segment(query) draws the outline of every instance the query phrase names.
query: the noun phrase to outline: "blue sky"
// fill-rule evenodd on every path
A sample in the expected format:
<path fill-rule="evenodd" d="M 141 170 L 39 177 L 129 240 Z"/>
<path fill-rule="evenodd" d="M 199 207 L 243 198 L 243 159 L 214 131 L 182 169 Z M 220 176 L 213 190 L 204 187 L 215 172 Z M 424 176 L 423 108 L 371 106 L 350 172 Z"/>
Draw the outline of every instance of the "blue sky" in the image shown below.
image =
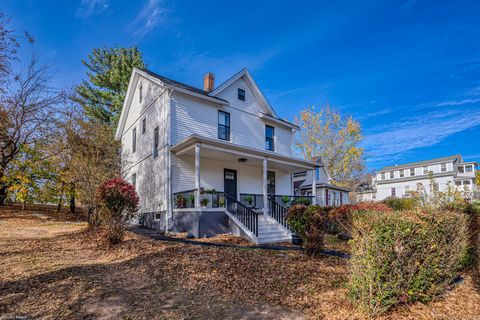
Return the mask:
<path fill-rule="evenodd" d="M 480 1 L 474 1 L 251 1 L 234 2 L 218 1 L 189 1 L 157 0 L 125 1 L 103 0 L 37 1 L 3 0 L 0 8 L 12 19 L 12 25 L 18 32 L 29 31 L 36 40 L 33 50 L 24 45 L 24 51 L 33 51 L 56 70 L 55 85 L 60 87 L 75 84 L 84 78 L 85 70 L 81 63 L 92 49 L 101 46 L 140 46 L 150 70 L 201 88 L 204 72 L 212 71 L 219 83 L 244 67 L 248 68 L 279 115 L 291 121 L 301 109 L 314 105 L 319 107 L 327 103 L 360 121 L 364 129 L 367 164 L 370 169 L 388 165 L 460 153 L 468 160 L 480 160 Z"/>

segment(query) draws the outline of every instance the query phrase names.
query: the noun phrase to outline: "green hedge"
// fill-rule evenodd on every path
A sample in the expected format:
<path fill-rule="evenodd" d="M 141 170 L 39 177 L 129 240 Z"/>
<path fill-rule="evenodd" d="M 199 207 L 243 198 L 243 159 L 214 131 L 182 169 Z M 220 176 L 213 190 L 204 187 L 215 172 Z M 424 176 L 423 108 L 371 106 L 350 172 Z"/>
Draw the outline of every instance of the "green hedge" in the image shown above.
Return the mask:
<path fill-rule="evenodd" d="M 394 210 L 411 210 L 415 209 L 418 205 L 419 203 L 419 199 L 415 197 L 403 198 L 390 197 L 383 200 L 383 203 L 388 206 Z"/>
<path fill-rule="evenodd" d="M 425 302 L 442 293 L 457 275 L 464 255 L 468 246 L 468 224 L 466 215 L 462 213 L 443 210 L 432 212 L 411 211 L 385 212 L 366 211 L 353 214 L 353 222 L 351 247 L 352 255 L 349 264 L 350 269 L 349 290 L 352 299 L 362 309 L 372 316 L 385 312 L 395 305 L 404 302 L 420 301 Z"/>

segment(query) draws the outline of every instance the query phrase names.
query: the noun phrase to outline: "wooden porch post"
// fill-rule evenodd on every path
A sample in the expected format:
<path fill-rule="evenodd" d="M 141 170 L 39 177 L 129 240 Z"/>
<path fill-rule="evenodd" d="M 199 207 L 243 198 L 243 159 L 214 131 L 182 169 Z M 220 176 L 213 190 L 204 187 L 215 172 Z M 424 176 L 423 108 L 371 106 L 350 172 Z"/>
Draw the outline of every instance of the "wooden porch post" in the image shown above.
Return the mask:
<path fill-rule="evenodd" d="M 266 156 L 263 160 L 263 182 L 262 186 L 263 202 L 263 210 L 264 214 L 267 214 L 268 212 L 268 200 L 267 175 L 268 168 L 267 165 L 267 160 Z"/>
<path fill-rule="evenodd" d="M 200 187 L 201 189 L 200 182 L 200 145 L 198 142 L 195 146 L 195 186 L 196 190 L 195 195 L 195 207 L 198 208 L 200 207 Z"/>
<path fill-rule="evenodd" d="M 315 205 L 316 205 L 316 190 L 317 192 L 316 183 L 316 167 L 314 167 L 312 181 L 312 197 L 313 195 L 312 204 Z"/>

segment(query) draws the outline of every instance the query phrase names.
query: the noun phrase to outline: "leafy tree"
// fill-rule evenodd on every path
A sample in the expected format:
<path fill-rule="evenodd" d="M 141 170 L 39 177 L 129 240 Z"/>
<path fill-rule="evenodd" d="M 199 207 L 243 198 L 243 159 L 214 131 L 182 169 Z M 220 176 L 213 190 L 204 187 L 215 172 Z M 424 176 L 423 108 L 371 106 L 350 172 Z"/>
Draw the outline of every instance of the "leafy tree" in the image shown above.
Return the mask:
<path fill-rule="evenodd" d="M 476 171 L 475 178 L 475 182 L 477 186 L 480 186 L 480 171 Z"/>
<path fill-rule="evenodd" d="M 88 68 L 87 75 L 89 81 L 85 80 L 75 88 L 77 95 L 76 99 L 84 109 L 87 116 L 103 124 L 106 124 L 112 127 L 116 127 L 123 104 L 131 74 L 134 67 L 141 68 L 146 67 L 143 61 L 142 53 L 135 47 L 126 48 L 116 47 L 112 48 L 95 48 L 88 57 L 88 61 L 82 60 L 83 64 Z"/>
<path fill-rule="evenodd" d="M 98 219 L 98 196 L 96 192 L 102 183 L 107 180 L 120 175 L 120 158 L 119 153 L 120 142 L 112 139 L 110 126 L 86 119 L 79 113 L 71 115 L 71 119 L 65 122 L 64 130 L 66 139 L 66 144 L 62 152 L 65 160 L 62 176 L 74 186 L 75 194 L 87 211 L 89 226 L 95 226 L 100 222 Z"/>
<path fill-rule="evenodd" d="M 360 124 L 351 117 L 345 117 L 327 105 L 318 111 L 313 107 L 302 110 L 299 117 L 294 120 L 302 130 L 297 134 L 295 141 L 297 147 L 302 154 L 306 159 L 314 161 L 315 157 L 321 156 L 332 177 L 334 183 L 338 185 L 352 187 L 357 184 L 364 171 L 364 150 L 360 146 L 363 136 L 361 130 Z"/>
<path fill-rule="evenodd" d="M 7 191 L 11 186 L 9 182 L 13 181 L 8 175 L 15 172 L 15 168 L 25 155 L 26 150 L 31 151 L 42 145 L 46 145 L 56 134 L 56 123 L 58 107 L 62 100 L 62 95 L 49 87 L 50 76 L 47 68 L 39 65 L 36 59 L 32 58 L 24 70 L 20 74 L 9 77 L 7 90 L 0 100 L 0 114 L 2 118 L 0 126 L 0 204 L 3 204 L 7 196 Z"/>

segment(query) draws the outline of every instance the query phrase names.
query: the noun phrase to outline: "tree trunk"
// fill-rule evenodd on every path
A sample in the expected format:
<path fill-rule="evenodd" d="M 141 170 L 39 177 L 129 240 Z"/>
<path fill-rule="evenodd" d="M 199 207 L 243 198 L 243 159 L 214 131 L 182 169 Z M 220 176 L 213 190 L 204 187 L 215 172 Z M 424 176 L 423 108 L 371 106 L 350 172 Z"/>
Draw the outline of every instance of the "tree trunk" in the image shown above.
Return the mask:
<path fill-rule="evenodd" d="M 62 204 L 62 198 L 60 198 L 57 205 L 57 212 L 60 212 Z"/>
<path fill-rule="evenodd" d="M 7 197 L 7 186 L 1 186 L 0 189 L 0 205 L 3 205 L 4 204 Z"/>
<path fill-rule="evenodd" d="M 70 202 L 70 212 L 71 214 L 75 214 L 76 208 L 75 188 L 75 184 L 73 183 L 71 183 L 70 188 L 70 199 L 69 204 Z"/>

